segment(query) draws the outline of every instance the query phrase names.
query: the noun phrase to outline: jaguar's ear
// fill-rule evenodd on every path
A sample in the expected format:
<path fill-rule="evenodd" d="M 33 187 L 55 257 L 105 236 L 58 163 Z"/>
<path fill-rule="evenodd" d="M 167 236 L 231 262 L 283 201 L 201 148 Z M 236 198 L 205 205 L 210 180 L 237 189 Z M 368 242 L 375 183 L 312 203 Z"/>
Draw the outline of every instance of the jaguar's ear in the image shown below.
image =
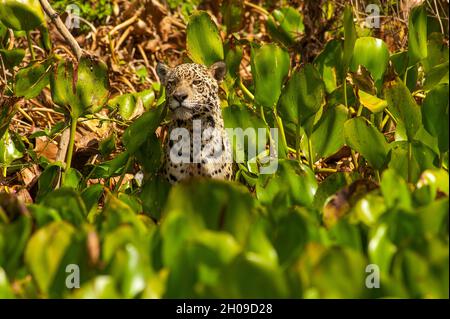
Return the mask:
<path fill-rule="evenodd" d="M 225 76 L 227 70 L 226 69 L 226 64 L 222 61 L 220 61 L 215 63 L 210 66 L 209 71 L 214 79 L 216 79 L 217 82 L 221 82 Z"/>
<path fill-rule="evenodd" d="M 158 62 L 156 68 L 156 72 L 162 84 L 165 84 L 166 82 L 167 75 L 170 70 L 170 67 L 160 62 Z"/>

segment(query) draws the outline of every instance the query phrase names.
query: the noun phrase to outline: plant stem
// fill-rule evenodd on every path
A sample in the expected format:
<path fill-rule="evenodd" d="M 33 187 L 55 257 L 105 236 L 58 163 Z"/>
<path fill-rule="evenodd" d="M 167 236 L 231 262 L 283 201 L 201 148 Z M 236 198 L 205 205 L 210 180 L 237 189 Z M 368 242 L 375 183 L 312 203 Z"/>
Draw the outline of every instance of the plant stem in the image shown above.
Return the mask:
<path fill-rule="evenodd" d="M 30 31 L 26 31 L 26 36 L 29 50 L 31 55 L 31 58 L 34 62 L 35 58 L 35 53 L 32 45 L 32 41 L 30 33 Z"/>
<path fill-rule="evenodd" d="M 254 100 L 254 96 L 243 83 L 241 79 L 239 77 L 238 82 L 238 84 L 240 88 L 243 92 L 249 99 Z"/>
<path fill-rule="evenodd" d="M 72 159 L 74 146 L 75 136 L 77 124 L 77 119 L 75 118 L 71 118 L 70 135 L 68 148 L 67 152 L 65 170 L 63 176 L 63 183 L 64 183 L 66 176 L 68 172 L 71 167 L 71 163 Z"/>
<path fill-rule="evenodd" d="M 250 7 L 254 9 L 260 13 L 266 16 L 269 16 L 270 14 L 267 10 L 262 7 L 248 1 L 244 1 L 244 3 L 245 5 Z"/>
<path fill-rule="evenodd" d="M 39 0 L 40 4 L 47 16 L 51 18 L 52 21 L 65 40 L 67 41 L 73 52 L 79 61 L 82 55 L 82 50 L 77 42 L 60 18 L 58 14 L 51 6 L 47 0 Z"/>
<path fill-rule="evenodd" d="M 313 153 L 312 155 L 312 142 L 310 137 L 308 137 L 308 151 L 309 161 L 309 165 L 312 171 L 314 172 Z"/>
<path fill-rule="evenodd" d="M 130 154 L 125 165 L 123 172 L 122 172 L 120 177 L 119 180 L 115 186 L 114 191 L 114 193 L 118 193 L 118 192 L 123 181 L 126 173 L 128 170 L 131 163 L 132 158 Z"/>
<path fill-rule="evenodd" d="M 288 146 L 285 135 L 284 128 L 282 121 L 282 119 L 277 115 L 275 109 L 273 113 L 273 114 L 276 120 L 277 126 L 280 132 L 284 149 L 286 153 L 288 150 Z"/>
<path fill-rule="evenodd" d="M 411 141 L 408 141 L 408 179 L 408 183 L 411 183 L 412 181 L 412 145 Z"/>
<path fill-rule="evenodd" d="M 298 162 L 301 163 L 301 158 L 300 141 L 300 132 L 301 128 L 299 124 L 297 127 L 296 138 L 296 153 Z"/>

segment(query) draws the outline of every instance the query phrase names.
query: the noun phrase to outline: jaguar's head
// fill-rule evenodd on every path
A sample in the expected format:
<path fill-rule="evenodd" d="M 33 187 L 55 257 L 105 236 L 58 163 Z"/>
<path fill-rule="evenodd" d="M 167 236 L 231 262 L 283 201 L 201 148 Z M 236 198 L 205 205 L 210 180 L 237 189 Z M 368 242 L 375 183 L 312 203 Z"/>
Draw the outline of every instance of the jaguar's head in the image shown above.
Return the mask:
<path fill-rule="evenodd" d="M 156 70 L 162 84 L 166 89 L 166 94 L 167 104 L 172 112 L 174 119 L 187 120 L 191 119 L 196 114 L 206 114 L 212 110 L 212 108 L 218 107 L 218 92 L 219 84 L 223 79 L 226 73 L 226 66 L 224 62 L 216 62 L 208 68 L 200 64 L 190 63 L 182 64 L 172 68 L 162 63 L 158 63 Z"/>

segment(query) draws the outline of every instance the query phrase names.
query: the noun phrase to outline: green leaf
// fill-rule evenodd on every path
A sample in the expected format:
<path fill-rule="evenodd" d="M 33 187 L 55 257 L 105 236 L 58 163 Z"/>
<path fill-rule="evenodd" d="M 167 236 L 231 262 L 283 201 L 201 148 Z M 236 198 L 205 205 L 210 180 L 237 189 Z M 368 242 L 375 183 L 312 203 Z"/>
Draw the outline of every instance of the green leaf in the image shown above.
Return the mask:
<path fill-rule="evenodd" d="M 249 160 L 251 159 L 266 149 L 267 136 L 265 131 L 267 127 L 263 120 L 247 107 L 241 107 L 234 105 L 222 109 L 225 129 L 234 129 L 229 131 L 235 134 L 234 135 L 228 134 L 233 151 L 234 160 L 240 163 L 245 160 Z M 257 132 L 260 128 L 264 129 L 264 135 L 263 137 Z M 249 154 L 249 150 L 255 150 L 255 154 Z"/>
<path fill-rule="evenodd" d="M 445 43 L 443 34 L 439 32 L 439 33 L 436 32 L 429 35 L 427 49 L 428 53 L 426 58 L 422 62 L 425 73 L 427 73 L 435 66 L 449 61 L 449 47 Z"/>
<path fill-rule="evenodd" d="M 72 295 L 69 296 L 69 298 L 82 299 L 116 299 L 121 298 L 117 290 L 115 280 L 110 276 L 106 275 L 102 275 L 96 277 L 83 285 L 80 289 L 75 289 Z"/>
<path fill-rule="evenodd" d="M 347 108 L 341 104 L 336 106 L 327 108 L 321 118 L 315 126 L 314 130 L 311 137 L 314 155 L 314 159 L 318 159 L 323 157 L 327 157 L 335 153 L 345 144 L 344 131 L 344 122 L 348 119 Z"/>
<path fill-rule="evenodd" d="M 354 45 L 353 53 L 350 66 L 350 71 L 356 72 L 359 65 L 364 66 L 371 74 L 375 83 L 381 84 L 382 79 L 388 65 L 390 55 L 386 43 L 382 40 L 377 38 L 371 37 L 362 37 L 357 39 Z"/>
<path fill-rule="evenodd" d="M 0 55 L 3 60 L 4 65 L 7 69 L 11 69 L 15 66 L 19 65 L 22 61 L 25 55 L 25 50 L 21 49 L 13 49 L 9 50 L 5 49 L 0 49 Z"/>
<path fill-rule="evenodd" d="M 14 91 L 16 96 L 23 96 L 27 99 L 33 98 L 40 94 L 41 91 L 49 84 L 49 80 L 51 71 L 51 67 L 48 67 L 52 60 L 45 60 L 36 62 L 31 65 L 21 69 L 17 73 L 15 78 L 15 82 Z"/>
<path fill-rule="evenodd" d="M 161 232 L 163 240 L 163 264 L 169 267 L 174 264 L 180 251 L 184 249 L 184 242 L 202 229 L 207 229 L 215 231 L 224 231 L 232 234 L 239 243 L 245 242 L 255 216 L 255 202 L 247 189 L 240 185 L 218 180 L 193 180 L 189 183 L 180 183 L 171 188 L 161 219 Z"/>
<path fill-rule="evenodd" d="M 198 11 L 190 16 L 186 31 L 186 45 L 189 57 L 196 63 L 202 64 L 209 66 L 218 61 L 222 61 L 224 59 L 224 55 L 222 41 L 217 27 L 207 12 L 203 11 Z"/>
<path fill-rule="evenodd" d="M 58 211 L 63 220 L 65 220 L 77 226 L 82 224 L 87 214 L 85 205 L 79 194 L 75 190 L 67 188 L 59 188 L 46 196 L 42 202 L 42 205 L 47 207 L 52 208 Z"/>
<path fill-rule="evenodd" d="M 15 297 L 9 283 L 8 278 L 3 268 L 1 266 L 0 269 L 0 299 L 11 299 L 15 298 Z"/>
<path fill-rule="evenodd" d="M 162 177 L 158 175 L 150 177 L 150 179 L 144 182 L 140 196 L 144 210 L 148 214 L 159 221 L 161 213 L 166 203 L 168 195 L 170 190 L 170 186 L 169 182 Z"/>
<path fill-rule="evenodd" d="M 383 195 L 387 207 L 391 209 L 397 208 L 402 209 L 407 211 L 412 208 L 412 204 L 411 197 L 408 186 L 405 180 L 396 171 L 391 169 L 388 169 L 383 172 L 381 183 L 381 191 Z"/>
<path fill-rule="evenodd" d="M 43 293 L 49 293 L 49 289 L 57 272 L 63 267 L 67 265 L 59 265 L 72 241 L 76 230 L 69 224 L 63 221 L 58 221 L 47 225 L 35 232 L 29 241 L 26 248 L 25 255 L 25 263 L 30 270 L 40 289 Z"/>
<path fill-rule="evenodd" d="M 317 182 L 313 173 L 310 168 L 305 165 L 292 160 L 280 160 L 278 163 L 278 168 L 275 174 L 270 175 L 266 174 L 259 175 L 256 187 L 256 194 L 259 201 L 267 206 L 273 203 L 283 204 L 287 206 L 296 205 L 311 207 L 313 202 L 314 196 L 317 189 Z"/>
<path fill-rule="evenodd" d="M 409 60 L 408 65 L 411 66 L 415 64 L 421 60 L 427 57 L 427 15 L 425 6 L 421 5 L 413 8 L 409 14 L 408 29 L 408 50 Z"/>
<path fill-rule="evenodd" d="M 386 108 L 388 104 L 386 100 L 378 98 L 378 97 L 365 92 L 361 90 L 358 91 L 359 99 L 361 104 L 368 109 L 373 113 L 377 113 L 382 111 Z"/>
<path fill-rule="evenodd" d="M 355 44 L 357 36 L 355 26 L 353 21 L 353 17 L 352 6 L 346 5 L 344 12 L 343 22 L 344 26 L 344 37 L 343 52 L 343 56 L 342 60 L 344 73 L 346 73 L 350 64 L 353 54 Z"/>
<path fill-rule="evenodd" d="M 79 62 L 77 70 L 74 70 L 74 66 L 72 62 L 68 60 L 61 61 L 55 66 L 56 70 L 51 72 L 50 81 L 51 92 L 53 101 L 58 105 L 66 108 L 70 113 L 72 119 L 76 119 L 83 115 L 98 112 L 107 101 L 109 86 L 108 69 L 105 63 L 95 58 L 89 57 L 82 57 Z"/>
<path fill-rule="evenodd" d="M 443 153 L 449 150 L 449 117 L 448 119 L 449 111 L 449 84 L 440 84 L 432 89 L 427 95 L 423 102 L 422 109 L 422 121 L 425 128 L 430 134 L 438 138 L 439 150 Z"/>
<path fill-rule="evenodd" d="M 312 64 L 307 64 L 299 70 L 295 71 L 289 80 L 284 89 L 277 108 L 278 112 L 284 121 L 290 122 L 296 125 L 305 126 L 309 120 L 315 116 L 324 102 L 325 92 L 324 84 L 320 77 L 320 75 Z M 309 137 L 310 136 L 312 128 L 304 129 Z"/>
<path fill-rule="evenodd" d="M 346 121 L 344 125 L 344 132 L 346 143 L 354 150 L 358 152 L 376 169 L 382 169 L 386 163 L 388 153 L 390 148 L 383 134 L 379 132 L 377 128 L 369 121 L 362 117 L 358 117 Z"/>
<path fill-rule="evenodd" d="M 288 294 L 286 281 L 279 268 L 274 267 L 272 264 L 266 262 L 264 259 L 253 253 L 245 253 L 237 257 L 229 266 L 225 268 L 221 276 L 223 282 L 216 290 L 215 297 L 222 298 L 286 298 Z"/>
<path fill-rule="evenodd" d="M 163 118 L 165 109 L 163 103 L 161 105 L 144 113 L 131 124 L 124 132 L 122 137 L 122 141 L 127 150 L 129 154 L 134 154 L 148 138 L 152 134 L 153 134 Z"/>
<path fill-rule="evenodd" d="M 412 148 L 411 173 L 411 182 L 415 183 L 423 171 L 427 169 L 436 167 L 437 159 L 437 155 L 426 145 L 419 141 L 413 141 L 411 146 Z M 392 142 L 392 145 L 388 167 L 393 169 L 406 180 L 408 179 L 408 142 L 404 141 Z"/>
<path fill-rule="evenodd" d="M 61 169 L 62 169 L 60 164 L 56 163 L 57 164 L 51 164 L 47 166 L 39 177 L 38 182 L 38 192 L 36 198 L 36 202 L 41 202 L 43 198 L 44 198 L 50 193 L 51 193 L 56 186 L 59 180 L 60 174 Z"/>
<path fill-rule="evenodd" d="M 251 65 L 252 73 L 255 85 L 255 101 L 266 108 L 273 109 L 277 102 L 280 95 L 283 82 L 289 71 L 290 63 L 289 54 L 285 51 L 274 44 L 266 44 L 257 49 L 252 47 L 251 54 Z"/>
<path fill-rule="evenodd" d="M 231 40 L 226 43 L 224 48 L 225 52 L 225 62 L 227 66 L 228 72 L 227 74 L 231 76 L 233 78 L 237 78 L 239 75 L 239 70 L 243 55 L 243 50 L 242 46 L 236 44 Z"/>
<path fill-rule="evenodd" d="M 425 78 L 424 84 L 423 86 L 424 90 L 428 90 L 432 89 L 436 85 L 444 83 L 448 84 L 449 82 L 449 63 L 448 61 L 441 64 L 437 65 L 432 68 L 426 73 Z"/>
<path fill-rule="evenodd" d="M 38 0 L 0 0 L 0 21 L 6 26 L 16 31 L 28 31 L 32 30 L 36 28 L 45 22 L 44 14 Z"/>
<path fill-rule="evenodd" d="M 8 131 L 6 131 L 0 139 L 0 163 L 6 166 L 6 167 L 10 165 L 13 161 L 17 159 L 22 158 L 23 154 L 16 147 L 13 140 L 12 140 Z"/>
<path fill-rule="evenodd" d="M 405 126 L 408 140 L 412 140 L 421 126 L 422 121 L 420 107 L 416 103 L 409 90 L 397 76 L 396 78 L 384 84 L 384 94 L 388 104 L 388 108 L 396 118 L 398 120 L 402 122 Z"/>
<path fill-rule="evenodd" d="M 286 46 L 290 46 L 294 45 L 304 31 L 304 27 L 302 15 L 301 16 L 300 12 L 292 7 L 286 7 L 282 8 L 273 10 L 271 14 L 268 18 L 266 22 L 267 31 L 272 38 L 277 41 Z"/>
<path fill-rule="evenodd" d="M 373 229 L 368 246 L 368 252 L 371 263 L 376 264 L 379 268 L 381 273 L 389 274 L 391 262 L 393 257 L 397 251 L 397 247 L 393 244 L 388 235 L 388 226 L 384 223 Z"/>
<path fill-rule="evenodd" d="M 326 44 L 322 52 L 315 58 L 314 62 L 324 82 L 326 90 L 329 93 L 333 92 L 337 87 L 337 79 L 342 79 L 342 41 L 337 39 L 333 39 Z"/>
<path fill-rule="evenodd" d="M 240 30 L 242 26 L 245 11 L 245 7 L 243 2 L 238 0 L 226 0 L 222 2 L 221 11 L 223 19 L 223 23 L 225 24 L 226 28 L 228 34 L 232 34 L 232 33 Z"/>
<path fill-rule="evenodd" d="M 131 118 L 135 111 L 137 102 L 134 95 L 132 93 L 128 93 L 128 94 L 119 95 L 113 98 L 108 101 L 108 106 L 109 106 L 115 109 L 118 109 L 120 115 L 123 119 L 128 120 Z"/>
<path fill-rule="evenodd" d="M 352 212 L 356 217 L 360 221 L 366 225 L 370 227 L 374 226 L 378 220 L 379 217 L 386 211 L 386 207 L 384 198 L 371 192 L 365 196 L 359 200 L 358 200 L 353 208 Z"/>

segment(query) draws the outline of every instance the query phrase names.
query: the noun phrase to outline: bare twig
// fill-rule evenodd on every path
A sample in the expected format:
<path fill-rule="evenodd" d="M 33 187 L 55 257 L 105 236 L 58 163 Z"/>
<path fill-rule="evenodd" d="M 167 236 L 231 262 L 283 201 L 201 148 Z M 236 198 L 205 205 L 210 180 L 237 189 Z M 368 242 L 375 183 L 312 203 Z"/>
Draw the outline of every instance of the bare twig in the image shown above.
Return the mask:
<path fill-rule="evenodd" d="M 47 15 L 52 21 L 55 25 L 58 30 L 69 45 L 74 53 L 78 60 L 82 57 L 82 50 L 77 42 L 60 18 L 58 13 L 53 9 L 47 0 L 39 0 L 42 7 Z"/>

